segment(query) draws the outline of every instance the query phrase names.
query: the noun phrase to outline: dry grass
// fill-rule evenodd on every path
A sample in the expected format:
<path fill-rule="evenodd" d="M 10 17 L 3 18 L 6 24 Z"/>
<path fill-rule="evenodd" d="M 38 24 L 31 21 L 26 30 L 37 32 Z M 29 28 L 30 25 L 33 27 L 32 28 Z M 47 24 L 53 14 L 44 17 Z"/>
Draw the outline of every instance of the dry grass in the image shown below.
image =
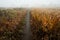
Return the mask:
<path fill-rule="evenodd" d="M 42 36 L 46 37 L 46 35 L 51 35 L 54 32 L 55 33 L 56 32 L 55 37 L 57 34 L 58 36 L 60 35 L 60 32 L 57 33 L 57 29 L 59 31 L 58 28 L 60 28 L 60 9 L 33 9 L 31 10 L 31 19 L 30 20 L 31 20 L 31 30 L 32 30 L 33 40 L 35 38 L 35 40 L 39 40 L 40 34 L 41 34 L 41 38 L 40 39 L 42 38 Z M 40 31 L 42 31 L 41 33 Z M 37 37 L 37 35 L 39 36 Z M 39 33 L 40 32 L 40 34 Z M 59 35 L 58 34 L 59 33 Z M 48 37 L 50 37 L 48 36 Z M 55 40 L 53 39 L 53 40 Z M 54 30 L 54 31 L 53 30 Z M 39 34 L 39 35 L 38 34 Z M 59 38 L 58 38 L 59 39 Z M 44 39 L 45 40 L 45 39 Z M 51 39 L 52 40 L 52 39 Z M 55 39 L 56 40 L 56 39 Z"/>

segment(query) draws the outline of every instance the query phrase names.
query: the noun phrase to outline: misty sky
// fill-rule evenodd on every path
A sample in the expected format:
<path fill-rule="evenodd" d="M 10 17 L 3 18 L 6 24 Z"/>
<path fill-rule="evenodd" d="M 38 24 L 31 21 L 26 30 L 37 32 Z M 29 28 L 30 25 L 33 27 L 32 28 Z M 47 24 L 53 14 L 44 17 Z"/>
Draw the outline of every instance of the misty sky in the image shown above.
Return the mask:
<path fill-rule="evenodd" d="M 60 0 L 0 0 L 0 7 L 60 7 Z"/>

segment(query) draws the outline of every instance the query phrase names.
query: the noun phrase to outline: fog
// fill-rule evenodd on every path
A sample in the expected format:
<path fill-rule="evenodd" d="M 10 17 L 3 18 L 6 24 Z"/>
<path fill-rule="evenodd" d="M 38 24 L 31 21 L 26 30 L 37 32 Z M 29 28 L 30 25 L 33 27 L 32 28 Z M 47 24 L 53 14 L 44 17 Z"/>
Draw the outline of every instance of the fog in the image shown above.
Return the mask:
<path fill-rule="evenodd" d="M 28 8 L 33 7 L 60 7 L 59 4 L 60 6 L 60 0 L 0 0 L 0 7 L 24 7 Z"/>

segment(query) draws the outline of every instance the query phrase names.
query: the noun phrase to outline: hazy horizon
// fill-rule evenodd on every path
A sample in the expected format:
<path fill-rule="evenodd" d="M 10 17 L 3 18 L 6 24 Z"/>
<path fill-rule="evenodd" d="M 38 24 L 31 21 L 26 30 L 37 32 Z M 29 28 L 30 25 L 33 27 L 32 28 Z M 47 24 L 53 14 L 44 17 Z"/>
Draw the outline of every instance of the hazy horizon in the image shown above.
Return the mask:
<path fill-rule="evenodd" d="M 14 8 L 15 7 L 23 7 L 27 8 L 34 7 L 44 7 L 42 8 L 47 7 L 54 7 L 52 8 L 56 7 L 60 7 L 60 0 L 0 0 L 0 7 L 6 7 L 6 8 L 10 7 Z"/>

